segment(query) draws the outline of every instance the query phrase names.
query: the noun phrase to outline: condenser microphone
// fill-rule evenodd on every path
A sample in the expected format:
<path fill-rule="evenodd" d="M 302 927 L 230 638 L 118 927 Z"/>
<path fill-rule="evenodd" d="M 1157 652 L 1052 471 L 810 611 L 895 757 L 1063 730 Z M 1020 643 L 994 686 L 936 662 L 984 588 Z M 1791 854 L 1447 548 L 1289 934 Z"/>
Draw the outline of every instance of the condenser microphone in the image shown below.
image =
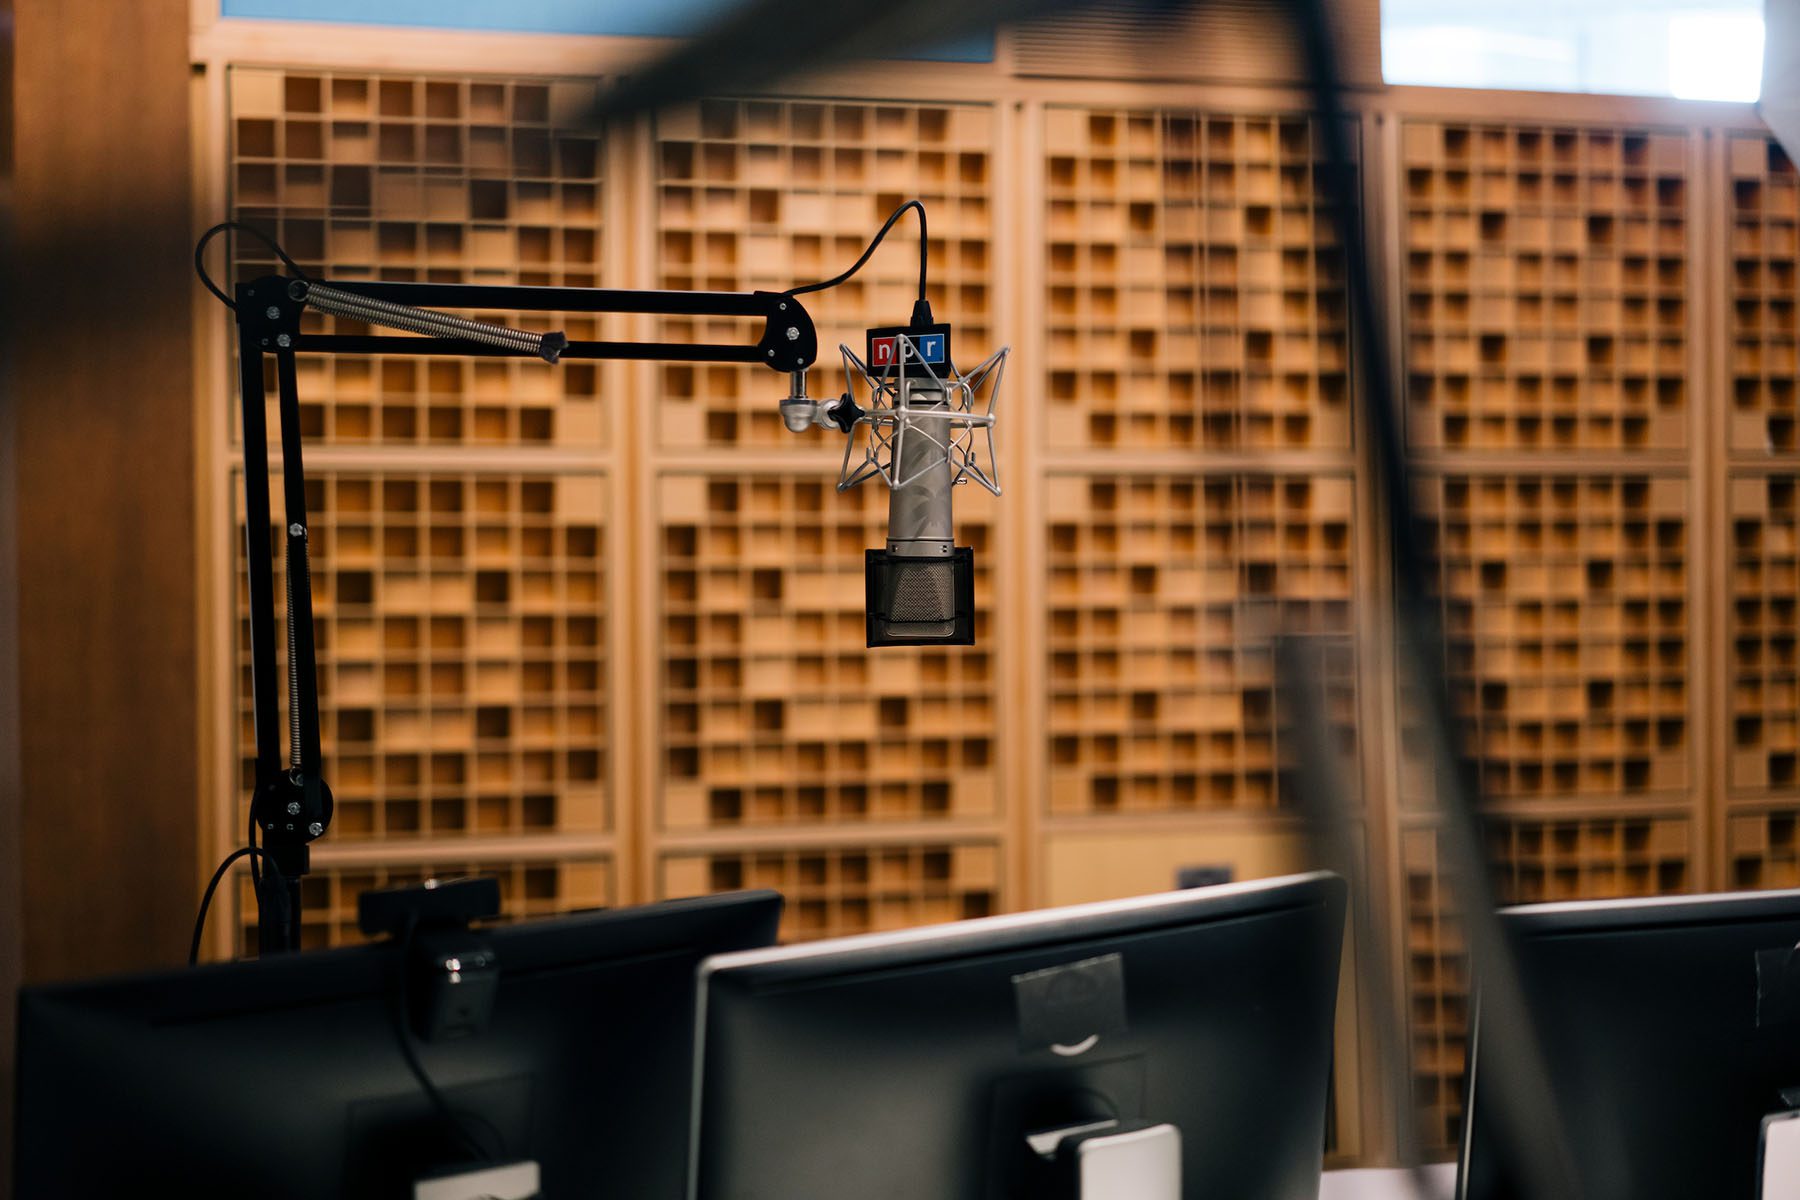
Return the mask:
<path fill-rule="evenodd" d="M 929 379 L 902 379 L 897 387 L 897 411 L 902 414 L 892 454 L 894 476 L 903 483 L 890 488 L 886 549 L 866 551 L 867 638 L 870 646 L 922 643 L 971 646 L 974 640 L 973 548 L 954 546 L 952 506 L 954 479 L 947 436 L 952 411 L 945 389 Z"/>
<path fill-rule="evenodd" d="M 841 492 L 878 475 L 890 488 L 886 546 L 865 551 L 866 640 L 869 647 L 975 644 L 974 549 L 956 545 L 951 505 L 955 487 L 973 480 L 997 496 L 1000 492 L 993 442 L 995 410 L 1007 350 L 1000 350 L 968 374 L 957 371 L 951 353 L 951 329 L 916 315 L 912 325 L 868 330 L 864 358 L 841 346 L 849 392 L 837 402 L 816 408 L 818 423 L 843 429 L 849 436 L 838 487 Z M 866 411 L 855 402 L 859 381 L 870 402 Z"/>

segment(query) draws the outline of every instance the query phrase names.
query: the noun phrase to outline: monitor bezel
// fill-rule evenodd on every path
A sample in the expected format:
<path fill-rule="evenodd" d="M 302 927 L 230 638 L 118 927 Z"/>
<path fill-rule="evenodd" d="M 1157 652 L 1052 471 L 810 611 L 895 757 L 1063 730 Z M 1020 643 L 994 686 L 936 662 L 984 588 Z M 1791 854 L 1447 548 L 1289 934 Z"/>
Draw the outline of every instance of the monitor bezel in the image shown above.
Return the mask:
<path fill-rule="evenodd" d="M 828 984 L 877 971 L 920 968 L 1067 943 L 1078 945 L 1099 939 L 1183 927 L 1201 927 L 1241 918 L 1335 906 L 1346 923 L 1340 947 L 1351 945 L 1354 915 L 1346 879 L 1326 869 L 1273 877 L 1116 899 L 792 945 L 714 955 L 702 963 L 698 973 L 687 1200 L 698 1197 L 701 1175 L 709 1003 L 716 988 L 730 988 L 742 994 Z"/>
<path fill-rule="evenodd" d="M 1765 891 L 1561 901 L 1507 907 L 1498 911 L 1503 924 L 1525 940 L 1587 936 L 1626 931 L 1637 933 L 1668 929 L 1750 924 L 1800 918 L 1800 889 L 1774 889 Z M 1464 1101 L 1457 1158 L 1456 1200 L 1469 1200 L 1474 1123 L 1476 1118 L 1476 1086 L 1481 1054 L 1481 1005 L 1478 985 L 1472 992 L 1463 1096 Z"/>

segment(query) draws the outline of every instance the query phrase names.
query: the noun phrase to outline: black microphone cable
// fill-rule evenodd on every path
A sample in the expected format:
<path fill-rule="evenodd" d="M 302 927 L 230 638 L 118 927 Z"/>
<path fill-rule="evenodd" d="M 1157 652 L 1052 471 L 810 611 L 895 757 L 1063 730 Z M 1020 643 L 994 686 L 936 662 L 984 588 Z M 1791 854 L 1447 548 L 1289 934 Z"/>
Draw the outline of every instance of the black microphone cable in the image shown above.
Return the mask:
<path fill-rule="evenodd" d="M 254 865 L 255 858 L 264 852 L 253 844 L 233 849 L 218 866 L 203 893 L 193 930 L 188 961 L 189 966 L 196 965 L 199 957 L 207 915 L 217 889 L 232 864 L 240 858 L 250 856 Z"/>
<path fill-rule="evenodd" d="M 227 307 L 235 311 L 237 305 L 213 280 L 206 269 L 204 258 L 206 248 L 215 237 L 228 230 L 235 230 L 251 236 L 264 243 L 297 278 L 310 282 L 312 278 L 304 272 L 275 239 L 260 229 L 237 220 L 228 220 L 214 225 L 202 234 L 195 247 L 194 262 L 196 272 L 204 286 Z"/>
<path fill-rule="evenodd" d="M 920 229 L 919 271 L 917 301 L 914 312 L 914 324 L 931 324 L 931 318 L 927 294 L 929 241 L 926 210 L 921 200 L 911 199 L 901 204 L 891 213 L 860 256 L 848 269 L 830 279 L 791 288 L 785 294 L 789 296 L 796 296 L 836 287 L 849 280 L 867 263 L 890 230 L 909 209 L 917 212 Z M 920 321 L 921 309 L 924 319 Z"/>
<path fill-rule="evenodd" d="M 419 1057 L 417 1039 L 412 1028 L 410 992 L 411 959 L 418 930 L 417 915 L 408 915 L 402 932 L 395 942 L 395 974 L 389 989 L 391 1000 L 390 1016 L 398 1047 L 405 1063 L 430 1105 L 440 1125 L 467 1158 L 477 1163 L 492 1164 L 504 1161 L 508 1155 L 505 1140 L 497 1127 L 477 1113 L 452 1107 L 449 1100 L 428 1073 Z M 472 1124 L 491 1137 L 491 1145 L 484 1145 L 469 1131 Z"/>

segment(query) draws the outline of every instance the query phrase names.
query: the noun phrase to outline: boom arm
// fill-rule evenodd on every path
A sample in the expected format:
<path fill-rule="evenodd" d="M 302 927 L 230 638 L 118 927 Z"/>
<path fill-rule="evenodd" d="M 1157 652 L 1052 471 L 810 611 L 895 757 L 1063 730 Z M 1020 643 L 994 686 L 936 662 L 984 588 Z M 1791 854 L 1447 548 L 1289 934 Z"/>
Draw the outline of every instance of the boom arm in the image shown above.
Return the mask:
<path fill-rule="evenodd" d="M 244 448 L 246 548 L 256 765 L 250 816 L 252 844 L 262 841 L 262 860 L 251 859 L 259 913 L 259 952 L 266 954 L 300 948 L 301 878 L 310 870 L 310 843 L 323 835 L 332 818 L 333 798 L 323 778 L 305 492 L 295 358 L 299 353 L 540 357 L 553 363 L 565 358 L 760 364 L 791 376 L 793 395 L 805 397 L 805 371 L 817 360 L 817 330 L 795 294 L 769 292 L 695 292 L 373 282 L 340 283 L 272 275 L 238 286 L 236 296 Z M 762 335 L 751 345 L 570 341 L 561 333 L 532 333 L 450 315 L 441 309 L 748 317 L 763 319 Z M 282 757 L 277 676 L 266 403 L 263 357 L 275 355 L 286 528 L 286 614 L 289 751 Z M 307 307 L 373 325 L 409 331 L 412 336 L 301 333 L 301 316 Z"/>

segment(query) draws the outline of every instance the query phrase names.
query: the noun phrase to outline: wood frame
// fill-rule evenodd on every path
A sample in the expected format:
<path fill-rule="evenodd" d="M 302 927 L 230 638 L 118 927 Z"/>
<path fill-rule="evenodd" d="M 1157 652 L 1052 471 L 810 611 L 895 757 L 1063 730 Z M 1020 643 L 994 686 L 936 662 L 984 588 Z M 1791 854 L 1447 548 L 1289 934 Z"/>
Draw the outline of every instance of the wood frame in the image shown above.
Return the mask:
<path fill-rule="evenodd" d="M 16 1040 L 16 1005 L 12 1001 L 22 977 L 23 893 L 19 884 L 21 863 L 21 790 L 19 731 L 17 520 L 14 350 L 10 340 L 12 319 L 5 297 L 0 297 L 0 881 L 0 987 L 0 995 L 8 998 L 0 1017 L 0 1179 L 12 1177 Z M 0 0 L 0 264 L 13 262 L 12 230 L 13 122 L 13 0 Z"/>
<path fill-rule="evenodd" d="M 187 285 L 184 244 L 191 213 L 184 44 L 179 0 L 130 6 L 41 4 L 16 2 L 13 210 L 18 277 L 35 281 L 32 301 L 14 308 L 13 379 L 21 403 L 13 407 L 18 522 L 18 689 L 21 820 L 23 911 L 23 974 L 31 980 L 178 961 L 192 915 L 197 851 L 192 812 L 199 732 L 193 673 L 197 589 L 193 387 L 186 312 L 167 300 Z M 109 338 L 94 340 L 92 280 L 115 278 L 106 308 L 119 317 Z M 114 51 L 124 43 L 138 51 L 120 61 Z"/>

